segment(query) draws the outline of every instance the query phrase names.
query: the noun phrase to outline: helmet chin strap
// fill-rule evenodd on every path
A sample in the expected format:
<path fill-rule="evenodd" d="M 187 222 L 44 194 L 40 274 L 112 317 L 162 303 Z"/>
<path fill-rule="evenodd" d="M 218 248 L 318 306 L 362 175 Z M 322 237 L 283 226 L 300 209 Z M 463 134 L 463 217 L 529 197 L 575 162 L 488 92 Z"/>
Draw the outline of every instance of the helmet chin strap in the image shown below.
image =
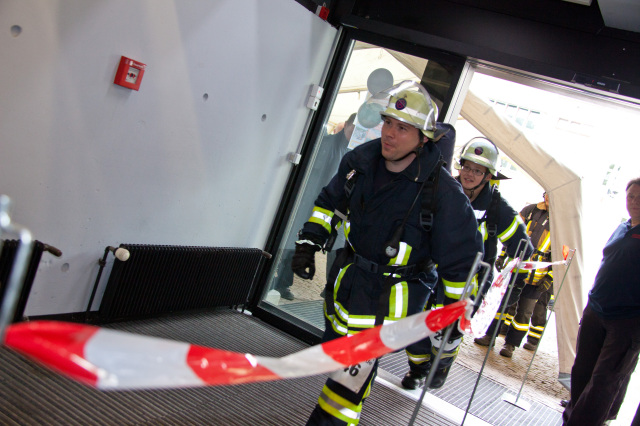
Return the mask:
<path fill-rule="evenodd" d="M 407 154 L 400 158 L 395 160 L 389 160 L 392 162 L 398 162 L 403 160 L 409 156 L 409 155 L 414 154 L 416 155 L 416 159 L 420 154 L 421 153 L 426 142 L 422 141 L 423 142 L 419 142 L 418 146 L 413 150 L 407 153 Z M 413 179 L 416 181 L 418 180 L 420 175 L 421 169 L 421 163 L 422 162 L 418 161 L 418 171 L 416 177 Z"/>
<path fill-rule="evenodd" d="M 489 180 L 485 180 L 483 176 L 483 178 L 482 181 L 477 185 L 470 190 L 471 192 L 469 196 L 469 199 L 472 199 L 474 195 L 475 190 L 476 190 L 488 182 L 490 179 Z"/>
<path fill-rule="evenodd" d="M 410 151 L 405 155 L 402 157 L 398 159 L 392 160 L 389 161 L 394 162 L 399 162 L 403 160 L 412 154 L 416 154 L 418 157 L 423 148 L 424 144 L 423 142 L 422 142 L 418 144 L 418 145 L 414 150 Z"/>
<path fill-rule="evenodd" d="M 472 188 L 468 190 L 470 193 L 468 197 L 470 199 L 472 199 L 476 190 L 489 181 L 487 180 L 485 180 L 484 177 L 483 178 L 479 184 Z M 461 176 L 459 176 L 459 180 L 461 183 Z"/>

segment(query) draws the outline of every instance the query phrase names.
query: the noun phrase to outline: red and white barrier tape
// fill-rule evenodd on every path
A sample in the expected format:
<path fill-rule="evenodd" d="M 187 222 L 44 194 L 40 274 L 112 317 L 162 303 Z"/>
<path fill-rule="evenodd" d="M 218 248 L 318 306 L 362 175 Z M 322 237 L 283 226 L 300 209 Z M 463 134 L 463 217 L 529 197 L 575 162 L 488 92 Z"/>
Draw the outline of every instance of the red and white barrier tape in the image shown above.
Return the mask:
<path fill-rule="evenodd" d="M 111 330 L 80 324 L 51 321 L 37 321 L 14 324 L 7 328 L 5 344 L 10 347 L 72 378 L 103 390 L 117 390 L 143 388 L 166 388 L 233 384 L 301 377 L 325 373 L 376 358 L 404 347 L 434 334 L 465 315 L 470 302 L 460 301 L 442 308 L 417 314 L 391 324 L 381 326 L 350 336 L 337 339 L 279 358 L 257 356 L 204 347 L 181 342 Z"/>
<path fill-rule="evenodd" d="M 566 264 L 566 261 L 544 262 L 521 261 L 517 258 L 509 262 L 496 277 L 483 299 L 479 308 L 471 320 L 463 322 L 464 328 L 464 332 L 472 336 L 484 336 L 485 333 L 491 322 L 500 308 L 500 304 L 511 280 L 512 273 L 517 270 L 527 270 L 542 269 L 552 265 Z"/>
<path fill-rule="evenodd" d="M 557 265 L 566 264 L 566 261 L 545 262 L 533 261 L 524 261 L 520 263 L 519 268 L 521 270 L 527 270 L 542 269 L 546 268 L 550 266 Z"/>

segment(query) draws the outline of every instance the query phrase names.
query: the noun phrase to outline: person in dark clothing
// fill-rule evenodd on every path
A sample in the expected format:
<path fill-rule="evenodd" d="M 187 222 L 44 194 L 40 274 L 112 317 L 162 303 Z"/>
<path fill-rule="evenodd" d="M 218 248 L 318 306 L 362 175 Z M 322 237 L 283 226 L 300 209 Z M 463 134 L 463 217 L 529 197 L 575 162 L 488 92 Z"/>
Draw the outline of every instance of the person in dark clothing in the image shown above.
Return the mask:
<path fill-rule="evenodd" d="M 349 116 L 341 130 L 334 134 L 324 136 L 321 141 L 313 168 L 305 191 L 310 191 L 315 195 L 330 181 L 337 171 L 341 160 L 348 150 L 348 145 L 355 127 L 356 112 Z M 283 252 L 278 271 L 278 279 L 274 287 L 280 294 L 283 299 L 294 300 L 295 296 L 291 289 L 293 282 L 293 272 L 291 268 L 291 262 L 295 249 L 285 248 Z M 335 259 L 335 250 L 327 252 L 326 273 L 328 277 L 330 266 Z M 344 233 L 341 228 L 338 232 L 334 247 L 338 248 L 345 244 Z M 312 209 L 312 198 L 301 208 Z M 295 245 L 292 240 L 286 247 Z M 303 219 L 299 222 L 298 227 L 302 227 Z"/>
<path fill-rule="evenodd" d="M 506 334 L 504 346 L 500 352 L 500 356 L 512 357 L 514 352 L 520 345 L 530 329 L 530 324 L 537 303 L 543 294 L 547 294 L 553 287 L 553 274 L 552 267 L 531 270 L 524 280 L 524 286 L 517 301 L 515 311 Z M 544 201 L 539 203 L 526 206 L 520 213 L 526 224 L 527 233 L 530 237 L 535 247 L 535 251 L 531 259 L 532 261 L 551 262 L 551 254 L 550 224 L 549 213 L 549 197 L 546 191 L 543 195 Z M 536 318 L 536 326 L 541 331 L 546 323 L 546 311 L 542 310 L 544 321 L 540 321 L 540 318 Z M 537 340 L 529 340 L 535 342 L 537 346 Z"/>
<path fill-rule="evenodd" d="M 542 292 L 538 298 L 532 313 L 527 333 L 527 342 L 522 347 L 527 350 L 532 351 L 536 350 L 547 323 L 547 311 L 549 308 L 551 301 L 554 300 L 553 292 L 553 288 L 551 285 L 547 290 Z"/>
<path fill-rule="evenodd" d="M 630 426 L 640 426 L 640 404 L 639 404 L 634 417 Z"/>
<path fill-rule="evenodd" d="M 483 250 L 473 211 L 460 186 L 442 165 L 440 152 L 433 141 L 438 139 L 436 124 L 437 109 L 424 88 L 418 84 L 407 81 L 377 94 L 374 99 L 385 103 L 379 113 L 383 121 L 381 138 L 362 144 L 346 154 L 342 160 L 338 172 L 318 196 L 310 218 L 300 232 L 292 265 L 293 271 L 303 279 L 312 279 L 315 269 L 314 255 L 323 247 L 339 221 L 344 221 L 346 244 L 339 252 L 333 265 L 327 287 L 324 307 L 325 321 L 324 342 L 353 334 L 421 312 L 429 295 L 428 286 L 435 284 L 445 305 L 459 300 L 477 253 Z M 358 424 L 363 402 L 370 392 L 379 362 L 375 360 L 332 373 L 325 385 L 307 424 L 338 425 Z M 430 231 L 422 227 L 420 197 L 425 186 L 431 188 L 431 179 L 437 179 L 434 191 L 436 206 Z"/>
<path fill-rule="evenodd" d="M 616 400 L 622 400 L 620 393 L 635 367 L 640 349 L 640 177 L 629 182 L 626 188 L 626 207 L 631 219 L 618 226 L 603 249 L 603 258 L 592 288 L 589 293 L 587 306 L 584 310 L 577 337 L 576 357 L 571 372 L 571 397 L 563 413 L 563 425 L 600 425 L 617 415 Z"/>
<path fill-rule="evenodd" d="M 519 215 L 500 194 L 496 184 L 491 184 L 492 179 L 497 180 L 507 178 L 497 171 L 499 151 L 490 140 L 483 138 L 474 138 L 464 146 L 458 163 L 456 167 L 460 172 L 456 178 L 461 184 L 463 191 L 470 201 L 475 214 L 484 243 L 484 261 L 493 266 L 497 256 L 498 240 L 502 243 L 509 257 L 514 258 L 521 240 L 527 241 L 523 247 L 529 256 L 533 250 Z M 402 386 L 409 389 L 421 387 L 431 368 L 432 361 L 438 353 L 426 339 L 409 346 L 406 350 L 409 362 L 409 370 L 401 381 Z M 430 384 L 430 388 L 439 388 L 443 386 L 457 355 L 459 346 L 462 340 L 462 336 L 449 340 L 450 350 L 445 349 Z M 425 309 L 432 308 L 430 303 Z M 490 274 L 488 281 L 492 279 Z"/>
<path fill-rule="evenodd" d="M 491 338 L 496 327 L 500 325 L 502 321 L 510 326 L 505 331 L 505 343 L 499 354 L 506 357 L 512 357 L 514 351 L 520 344 L 529 329 L 529 323 L 536 303 L 542 292 L 550 288 L 552 284 L 552 272 L 551 267 L 527 272 L 522 272 L 517 275 L 511 292 L 506 302 L 505 316 L 501 317 L 499 311 L 483 337 L 474 339 L 474 343 L 488 347 L 491 343 Z M 545 192 L 543 202 L 526 206 L 520 212 L 520 216 L 526 227 L 526 232 L 534 247 L 533 253 L 529 259 L 536 261 L 551 261 L 550 251 L 551 243 L 549 228 L 548 197 Z M 509 259 L 498 261 L 502 265 L 507 263 Z"/>

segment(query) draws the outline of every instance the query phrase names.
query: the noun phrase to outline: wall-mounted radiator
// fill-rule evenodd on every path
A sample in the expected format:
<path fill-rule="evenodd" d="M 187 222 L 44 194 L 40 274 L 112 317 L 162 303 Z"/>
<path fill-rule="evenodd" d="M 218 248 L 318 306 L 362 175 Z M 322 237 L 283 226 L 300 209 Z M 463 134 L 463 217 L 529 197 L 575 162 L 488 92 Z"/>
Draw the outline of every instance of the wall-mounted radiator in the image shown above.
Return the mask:
<path fill-rule="evenodd" d="M 215 307 L 241 305 L 247 302 L 257 274 L 261 259 L 270 255 L 259 249 L 153 245 L 120 244 L 120 248 L 126 248 L 131 254 L 127 261 L 115 260 L 111 271 L 99 309 L 100 320 L 106 321 L 174 312 L 211 308 Z"/>

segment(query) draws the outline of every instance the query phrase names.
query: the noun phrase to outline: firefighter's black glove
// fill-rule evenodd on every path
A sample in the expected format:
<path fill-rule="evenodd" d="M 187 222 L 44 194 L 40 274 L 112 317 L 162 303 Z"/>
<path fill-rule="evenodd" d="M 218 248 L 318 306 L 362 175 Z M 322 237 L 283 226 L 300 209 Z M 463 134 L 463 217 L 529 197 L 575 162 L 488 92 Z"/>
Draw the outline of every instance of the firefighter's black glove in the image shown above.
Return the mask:
<path fill-rule="evenodd" d="M 504 267 L 506 266 L 507 256 L 502 255 L 498 257 L 495 262 L 495 266 L 498 272 L 501 272 Z"/>
<path fill-rule="evenodd" d="M 301 240 L 296 242 L 296 247 L 295 252 L 292 258 L 292 270 L 295 274 L 304 279 L 312 279 L 315 273 L 315 253 L 321 249 L 321 246 L 310 240 Z"/>

